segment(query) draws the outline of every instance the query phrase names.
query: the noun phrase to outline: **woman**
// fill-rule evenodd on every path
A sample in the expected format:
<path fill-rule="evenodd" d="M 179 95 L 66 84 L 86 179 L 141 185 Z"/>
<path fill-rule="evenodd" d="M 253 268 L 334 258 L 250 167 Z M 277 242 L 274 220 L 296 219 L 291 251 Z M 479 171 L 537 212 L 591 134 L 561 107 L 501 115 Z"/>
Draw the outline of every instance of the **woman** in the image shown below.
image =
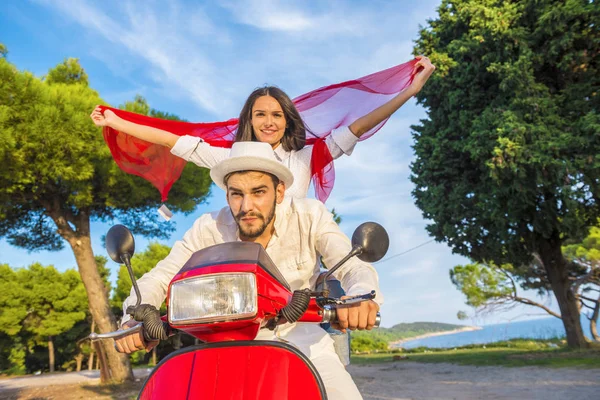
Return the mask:
<path fill-rule="evenodd" d="M 357 141 L 367 133 L 377 129 L 411 97 L 420 91 L 435 69 L 428 57 L 420 56 L 410 63 L 412 81 L 407 88 L 377 108 L 356 119 L 348 125 L 335 128 L 324 138 L 307 138 L 307 133 L 312 134 L 310 127 L 306 126 L 296 106 L 284 92 L 275 87 L 266 87 L 257 89 L 250 95 L 240 113 L 235 140 L 255 140 L 269 143 L 280 161 L 288 167 L 294 175 L 294 183 L 290 188 L 286 188 L 286 196 L 306 197 L 311 177 L 315 177 L 315 186 L 318 198 L 325 202 L 332 188 L 332 168 L 332 160 L 344 154 L 350 155 Z M 201 134 L 192 136 L 177 134 L 167 130 L 138 123 L 119 117 L 113 110 L 98 106 L 90 115 L 96 126 L 102 126 L 118 132 L 122 132 L 151 143 L 169 148 L 172 154 L 203 167 L 209 168 L 228 156 L 229 149 L 216 146 L 209 139 L 204 141 Z M 236 126 L 236 120 L 206 125 L 214 131 L 224 130 L 225 134 L 212 134 L 211 138 L 222 138 Z M 107 139 L 112 150 L 119 145 L 112 143 Z M 167 194 L 160 188 L 164 200 Z M 310 94 L 318 97 L 318 90 Z M 126 172 L 138 172 L 129 171 L 120 164 Z"/>

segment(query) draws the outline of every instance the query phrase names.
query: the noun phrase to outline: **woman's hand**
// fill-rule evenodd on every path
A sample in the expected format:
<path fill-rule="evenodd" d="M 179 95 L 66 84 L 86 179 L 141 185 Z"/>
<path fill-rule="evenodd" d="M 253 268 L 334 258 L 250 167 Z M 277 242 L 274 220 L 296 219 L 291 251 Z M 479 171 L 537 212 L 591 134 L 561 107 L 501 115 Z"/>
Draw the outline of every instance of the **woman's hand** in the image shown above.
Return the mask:
<path fill-rule="evenodd" d="M 421 55 L 415 58 L 419 61 L 415 64 L 414 69 L 415 75 L 412 83 L 409 88 L 412 94 L 412 95 L 416 95 L 422 88 L 435 70 L 435 66 L 433 65 L 428 57 Z"/>
<path fill-rule="evenodd" d="M 96 106 L 95 110 L 89 115 L 96 126 L 102 127 L 106 126 L 113 127 L 113 122 L 119 118 L 113 111 L 106 109 L 103 114 L 101 110 L 100 106 Z"/>
<path fill-rule="evenodd" d="M 130 135 L 148 142 L 172 148 L 176 143 L 179 138 L 179 136 L 170 132 L 148 126 L 142 125 L 128 121 L 116 115 L 112 110 L 105 109 L 103 114 L 100 107 L 101 106 L 96 106 L 96 107 L 90 116 L 95 125 L 102 127 L 107 126 L 123 133 Z"/>
<path fill-rule="evenodd" d="M 411 98 L 419 92 L 425 84 L 435 69 L 435 67 L 427 57 L 423 56 L 416 56 L 417 62 L 413 68 L 416 73 L 410 86 L 386 103 L 367 114 L 359 118 L 348 126 L 350 130 L 355 136 L 360 138 L 363 134 L 369 131 L 389 117 Z"/>

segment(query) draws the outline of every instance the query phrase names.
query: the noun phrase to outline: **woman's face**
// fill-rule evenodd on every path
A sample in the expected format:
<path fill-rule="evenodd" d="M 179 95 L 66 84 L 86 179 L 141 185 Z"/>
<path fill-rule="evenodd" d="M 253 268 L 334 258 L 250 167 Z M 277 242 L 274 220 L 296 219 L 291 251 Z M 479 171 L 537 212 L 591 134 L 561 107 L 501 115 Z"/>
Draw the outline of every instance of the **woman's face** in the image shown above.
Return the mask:
<path fill-rule="evenodd" d="M 251 123 L 256 137 L 258 141 L 271 144 L 274 149 L 278 146 L 285 132 L 286 126 L 286 121 L 284 113 L 278 101 L 274 98 L 270 96 L 260 96 L 254 103 L 252 110 Z"/>

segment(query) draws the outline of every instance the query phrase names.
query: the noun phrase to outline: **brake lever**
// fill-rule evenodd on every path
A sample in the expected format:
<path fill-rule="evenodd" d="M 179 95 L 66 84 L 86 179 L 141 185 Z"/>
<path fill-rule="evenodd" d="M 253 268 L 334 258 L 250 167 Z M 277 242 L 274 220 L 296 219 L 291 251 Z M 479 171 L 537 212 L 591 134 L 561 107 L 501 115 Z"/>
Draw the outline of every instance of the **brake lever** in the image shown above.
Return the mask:
<path fill-rule="evenodd" d="M 361 295 L 353 296 L 343 299 L 335 299 L 333 304 L 338 305 L 349 305 L 359 303 L 365 301 L 372 300 L 375 298 L 376 294 L 375 290 L 373 290 L 369 293 Z"/>
<path fill-rule="evenodd" d="M 328 298 L 323 298 L 317 299 L 317 302 L 321 307 L 335 305 L 339 306 L 342 305 L 350 305 L 370 300 L 373 300 L 376 296 L 376 291 L 372 290 L 371 292 L 366 294 L 348 297 L 344 299 Z"/>
<path fill-rule="evenodd" d="M 143 324 L 140 322 L 134 326 L 123 330 L 117 330 L 117 331 L 100 334 L 94 332 L 90 334 L 84 338 L 79 340 L 78 342 L 81 342 L 85 340 L 89 340 L 93 342 L 104 339 L 112 339 L 116 340 L 136 332 L 141 331 Z"/>

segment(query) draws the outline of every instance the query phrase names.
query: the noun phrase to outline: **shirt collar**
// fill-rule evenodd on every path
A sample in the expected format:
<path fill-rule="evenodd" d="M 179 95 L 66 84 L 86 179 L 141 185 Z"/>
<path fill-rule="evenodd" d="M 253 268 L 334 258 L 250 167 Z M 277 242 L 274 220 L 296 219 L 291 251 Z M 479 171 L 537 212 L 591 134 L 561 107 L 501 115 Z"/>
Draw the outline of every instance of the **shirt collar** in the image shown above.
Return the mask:
<path fill-rule="evenodd" d="M 285 151 L 282 144 L 281 143 L 273 150 L 275 154 L 279 161 L 283 161 L 288 156 L 289 152 Z"/>
<path fill-rule="evenodd" d="M 279 237 L 284 230 L 285 223 L 287 211 L 291 200 L 289 197 L 284 197 L 282 203 L 276 205 L 275 215 L 274 228 L 274 236 Z"/>

